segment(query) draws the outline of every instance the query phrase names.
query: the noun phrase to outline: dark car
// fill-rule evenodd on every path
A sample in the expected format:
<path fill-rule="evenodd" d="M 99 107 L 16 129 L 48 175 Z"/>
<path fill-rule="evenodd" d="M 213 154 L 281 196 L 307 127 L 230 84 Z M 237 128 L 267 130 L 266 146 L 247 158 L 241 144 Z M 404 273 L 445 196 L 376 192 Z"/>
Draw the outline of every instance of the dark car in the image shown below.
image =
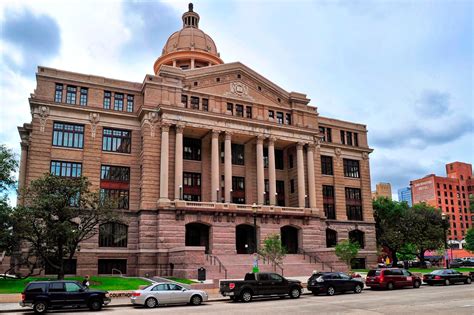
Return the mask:
<path fill-rule="evenodd" d="M 472 258 L 468 258 L 470 259 L 467 259 L 463 261 L 462 261 L 461 265 L 462 263 L 462 266 L 467 267 L 474 267 L 474 259 Z"/>
<path fill-rule="evenodd" d="M 428 274 L 424 275 L 423 281 L 429 285 L 440 284 L 449 285 L 455 283 L 461 283 L 470 284 L 472 280 L 470 276 L 461 273 L 455 270 L 449 269 L 442 270 L 435 270 Z"/>
<path fill-rule="evenodd" d="M 422 279 L 405 269 L 395 268 L 388 269 L 374 269 L 369 271 L 367 275 L 366 281 L 366 285 L 371 288 L 376 289 L 380 288 L 392 290 L 392 289 L 397 288 L 408 287 L 419 288 L 421 285 Z"/>
<path fill-rule="evenodd" d="M 250 302 L 254 296 L 279 296 L 281 297 L 290 296 L 290 298 L 299 298 L 302 291 L 302 286 L 300 281 L 287 279 L 276 273 L 260 272 L 262 273 L 246 273 L 244 280 L 230 281 L 220 281 L 220 293 L 224 296 L 229 296 L 233 301 L 241 300 L 244 302 Z"/>
<path fill-rule="evenodd" d="M 456 259 L 449 262 L 449 267 L 453 268 L 457 268 L 462 267 L 463 263 L 463 261 L 461 260 Z"/>
<path fill-rule="evenodd" d="M 363 289 L 364 285 L 360 278 L 353 278 L 346 274 L 341 272 L 320 272 L 312 275 L 308 280 L 307 289 L 315 295 L 322 293 L 332 296 L 337 292 L 343 292 L 352 291 L 356 293 L 361 293 Z"/>
<path fill-rule="evenodd" d="M 44 313 L 51 308 L 70 308 L 87 307 L 94 311 L 100 311 L 103 305 L 107 305 L 110 301 L 109 292 L 89 289 L 78 282 L 65 280 L 66 281 L 36 281 L 30 282 L 22 293 L 22 300 L 19 304 L 23 307 L 32 307 L 36 313 Z"/>

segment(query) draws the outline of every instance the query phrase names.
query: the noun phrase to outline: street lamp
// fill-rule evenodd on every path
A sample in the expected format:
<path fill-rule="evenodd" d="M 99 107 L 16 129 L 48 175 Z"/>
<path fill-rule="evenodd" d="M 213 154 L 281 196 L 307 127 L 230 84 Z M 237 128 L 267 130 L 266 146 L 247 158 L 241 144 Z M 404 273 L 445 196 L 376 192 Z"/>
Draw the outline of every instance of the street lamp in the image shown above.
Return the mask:
<path fill-rule="evenodd" d="M 183 200 L 183 186 L 181 185 L 179 185 L 179 199 L 182 200 Z"/>
<path fill-rule="evenodd" d="M 305 194 L 305 208 L 309 208 L 308 203 L 308 196 L 309 195 Z"/>
<path fill-rule="evenodd" d="M 222 201 L 219 195 L 219 188 L 217 188 L 216 191 L 216 202 Z"/>
<path fill-rule="evenodd" d="M 444 234 L 445 255 L 446 264 L 446 268 L 449 268 L 449 264 L 448 247 L 447 233 L 447 229 L 449 222 L 449 218 L 447 214 L 446 213 L 442 213 L 442 217 Z"/>
<path fill-rule="evenodd" d="M 233 203 L 233 189 L 230 189 L 229 194 L 230 192 L 230 198 L 229 203 Z"/>
<path fill-rule="evenodd" d="M 255 242 L 254 249 L 254 258 L 253 271 L 254 273 L 259 272 L 258 263 L 258 256 L 257 251 L 258 253 L 257 230 L 257 207 L 256 203 L 253 203 L 252 207 L 254 223 L 254 244 Z"/>

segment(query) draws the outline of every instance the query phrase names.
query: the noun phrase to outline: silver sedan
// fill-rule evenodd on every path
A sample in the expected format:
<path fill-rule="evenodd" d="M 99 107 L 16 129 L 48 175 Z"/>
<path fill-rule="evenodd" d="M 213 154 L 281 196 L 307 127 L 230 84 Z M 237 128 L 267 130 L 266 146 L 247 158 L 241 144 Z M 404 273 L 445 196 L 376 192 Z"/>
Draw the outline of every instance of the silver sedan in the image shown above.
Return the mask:
<path fill-rule="evenodd" d="M 149 308 L 153 308 L 159 305 L 176 304 L 184 304 L 199 305 L 204 301 L 208 301 L 208 296 L 205 291 L 188 289 L 174 283 L 154 283 L 141 290 L 133 291 L 131 299 L 132 304 L 145 306 Z"/>

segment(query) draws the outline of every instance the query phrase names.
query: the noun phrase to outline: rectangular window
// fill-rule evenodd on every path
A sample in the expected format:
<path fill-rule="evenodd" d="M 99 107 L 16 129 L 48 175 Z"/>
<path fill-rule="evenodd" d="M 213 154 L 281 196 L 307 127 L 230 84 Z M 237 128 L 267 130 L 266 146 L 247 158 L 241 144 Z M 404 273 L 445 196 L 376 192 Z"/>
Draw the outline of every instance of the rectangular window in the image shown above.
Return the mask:
<path fill-rule="evenodd" d="M 243 105 L 237 104 L 236 105 L 236 116 L 241 117 L 243 117 Z"/>
<path fill-rule="evenodd" d="M 265 205 L 269 205 L 270 204 L 269 197 L 269 181 L 270 180 L 266 179 L 264 181 L 264 203 Z"/>
<path fill-rule="evenodd" d="M 71 104 L 76 104 L 76 96 L 77 88 L 74 86 L 67 86 L 66 103 Z"/>
<path fill-rule="evenodd" d="M 129 190 L 115 189 L 107 189 L 101 188 L 100 191 L 101 200 L 105 200 L 107 199 L 113 201 L 117 209 L 129 209 Z"/>
<path fill-rule="evenodd" d="M 132 95 L 127 95 L 127 112 L 133 112 L 134 110 L 134 96 Z"/>
<path fill-rule="evenodd" d="M 98 259 L 98 274 L 116 274 L 118 270 L 122 274 L 127 274 L 127 260 L 125 259 Z"/>
<path fill-rule="evenodd" d="M 335 207 L 334 190 L 334 186 L 323 185 L 323 206 L 326 218 L 329 219 L 336 219 Z"/>
<path fill-rule="evenodd" d="M 81 176 L 82 172 L 82 163 L 71 162 L 63 161 L 51 161 L 51 167 L 50 165 L 51 174 L 55 176 L 76 178 Z"/>
<path fill-rule="evenodd" d="M 201 159 L 201 139 L 188 138 L 184 138 L 183 141 L 183 158 L 187 160 L 193 160 L 200 161 Z"/>
<path fill-rule="evenodd" d="M 291 179 L 290 182 L 290 193 L 294 193 L 295 191 L 294 179 Z"/>
<path fill-rule="evenodd" d="M 188 96 L 186 95 L 181 95 L 181 103 L 185 106 L 183 107 L 188 108 Z"/>
<path fill-rule="evenodd" d="M 84 125 L 79 125 L 59 122 L 55 122 L 53 126 L 53 146 L 75 148 L 83 148 L 84 130 Z"/>
<path fill-rule="evenodd" d="M 269 119 L 273 120 L 274 118 L 274 111 L 273 110 L 269 110 L 268 113 Z"/>
<path fill-rule="evenodd" d="M 233 116 L 233 103 L 227 103 L 227 111 L 231 111 L 230 112 Z"/>
<path fill-rule="evenodd" d="M 114 166 L 106 165 L 102 165 L 101 168 L 101 184 L 106 182 L 104 181 L 119 182 L 125 183 L 128 185 L 130 181 L 130 167 Z M 101 185 L 102 188 L 109 188 L 111 187 L 105 186 Z M 114 186 L 115 189 L 118 186 Z M 124 188 L 122 185 L 120 188 Z"/>
<path fill-rule="evenodd" d="M 358 133 L 354 133 L 353 136 L 354 134 L 354 146 L 358 147 L 359 145 L 358 137 Z"/>
<path fill-rule="evenodd" d="M 61 103 L 62 101 L 63 85 L 64 84 L 58 84 L 57 82 L 55 89 L 55 102 Z"/>
<path fill-rule="evenodd" d="M 286 119 L 285 123 L 288 125 L 291 125 L 292 123 L 292 117 L 290 113 L 286 113 L 285 115 Z"/>
<path fill-rule="evenodd" d="M 209 110 L 208 105 L 209 107 L 209 100 L 205 98 L 203 98 L 202 101 L 202 109 L 203 111 L 207 111 Z"/>
<path fill-rule="evenodd" d="M 109 91 L 104 91 L 104 98 L 103 105 L 104 109 L 110 109 L 111 103 L 111 92 Z"/>
<path fill-rule="evenodd" d="M 114 96 L 114 110 L 119 111 L 123 111 L 123 101 L 124 95 L 121 93 L 115 93 Z"/>
<path fill-rule="evenodd" d="M 243 177 L 239 177 L 233 176 L 232 179 L 232 190 L 231 194 L 232 198 L 232 202 L 238 204 L 245 204 L 245 178 Z"/>
<path fill-rule="evenodd" d="M 351 145 L 352 147 L 352 132 L 347 131 L 346 133 L 347 141 L 347 145 Z"/>
<path fill-rule="evenodd" d="M 194 109 L 199 110 L 199 98 L 197 97 L 192 96 L 191 99 L 191 109 Z"/>
<path fill-rule="evenodd" d="M 245 152 L 245 145 L 237 144 L 232 143 L 231 147 L 232 151 L 232 164 L 237 165 L 244 165 L 245 163 L 245 158 L 244 160 Z"/>
<path fill-rule="evenodd" d="M 293 168 L 294 164 L 293 156 L 294 155 L 290 154 L 288 156 L 289 163 L 289 167 L 290 169 Z"/>
<path fill-rule="evenodd" d="M 183 195 L 182 199 L 186 200 L 187 201 L 193 201 L 200 202 L 201 200 L 201 173 L 183 172 Z"/>
<path fill-rule="evenodd" d="M 246 106 L 246 117 L 248 118 L 252 118 L 252 107 L 250 106 Z"/>
<path fill-rule="evenodd" d="M 281 206 L 281 207 L 285 206 L 285 188 L 284 181 L 278 180 L 276 180 L 276 184 L 277 202 L 277 206 Z"/>
<path fill-rule="evenodd" d="M 363 220 L 362 211 L 362 206 L 361 193 L 360 189 L 356 188 L 347 188 L 346 186 L 345 190 L 346 208 L 346 212 L 348 220 L 354 220 L 361 221 Z"/>
<path fill-rule="evenodd" d="M 125 130 L 113 129 L 107 128 L 103 128 L 103 145 L 102 150 L 105 151 L 123 153 L 131 153 L 131 131 Z"/>
<path fill-rule="evenodd" d="M 80 88 L 80 105 L 82 106 L 86 106 L 88 101 L 88 89 L 86 88 Z"/>
<path fill-rule="evenodd" d="M 283 150 L 275 149 L 275 168 L 277 169 L 282 170 L 284 169 L 284 165 Z"/>
<path fill-rule="evenodd" d="M 332 142 L 332 129 L 327 127 L 324 127 L 320 126 L 319 129 L 320 136 L 322 136 L 322 141 L 325 142 Z"/>
<path fill-rule="evenodd" d="M 118 209 L 129 209 L 129 199 L 130 177 L 130 168 L 121 166 L 101 165 L 101 172 L 100 191 L 102 199 L 109 199 L 115 203 Z"/>
<path fill-rule="evenodd" d="M 322 154 L 321 159 L 321 168 L 322 174 L 327 175 L 333 175 L 333 158 L 330 156 L 323 156 Z"/>
<path fill-rule="evenodd" d="M 269 162 L 268 149 L 269 148 L 265 147 L 263 149 L 263 154 L 264 168 L 268 168 L 269 166 Z"/>
<path fill-rule="evenodd" d="M 343 144 L 345 144 L 345 132 L 341 130 L 340 133 L 340 137 L 342 145 Z"/>
<path fill-rule="evenodd" d="M 283 124 L 284 123 L 283 120 L 284 119 L 283 116 L 283 112 L 277 112 L 277 117 L 276 115 L 277 119 L 277 123 L 279 124 Z"/>
<path fill-rule="evenodd" d="M 360 178 L 359 165 L 359 161 L 357 160 L 343 159 L 344 175 L 346 177 L 356 178 Z"/>

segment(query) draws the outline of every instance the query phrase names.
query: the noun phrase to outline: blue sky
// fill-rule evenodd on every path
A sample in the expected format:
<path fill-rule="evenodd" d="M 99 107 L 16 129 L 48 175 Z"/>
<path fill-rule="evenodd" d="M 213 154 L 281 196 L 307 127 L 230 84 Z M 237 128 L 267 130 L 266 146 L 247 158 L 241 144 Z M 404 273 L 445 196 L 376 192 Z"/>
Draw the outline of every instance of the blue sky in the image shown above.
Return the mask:
<path fill-rule="evenodd" d="M 375 1 L 369 0 L 333 1 L 206 1 L 194 1 L 194 9 L 201 15 L 200 27 L 213 38 L 224 62 L 241 61 L 286 90 L 306 93 L 322 115 L 367 124 L 369 132 L 369 145 L 375 150 L 371 155 L 371 171 L 373 187 L 379 181 L 392 182 L 393 191 L 409 184 L 410 180 L 432 173 L 443 175 L 445 163 L 456 161 L 474 162 L 474 104 L 473 100 L 474 52 L 474 2 L 469 0 L 439 1 Z M 160 2 L 156 1 L 1 1 L 0 6 L 0 140 L 19 153 L 19 137 L 15 127 L 31 120 L 27 98 L 35 87 L 35 72 L 38 65 L 140 82 L 147 73 L 152 73 L 152 67 L 169 35 L 181 27 L 181 15 L 187 8 L 187 1 Z"/>

